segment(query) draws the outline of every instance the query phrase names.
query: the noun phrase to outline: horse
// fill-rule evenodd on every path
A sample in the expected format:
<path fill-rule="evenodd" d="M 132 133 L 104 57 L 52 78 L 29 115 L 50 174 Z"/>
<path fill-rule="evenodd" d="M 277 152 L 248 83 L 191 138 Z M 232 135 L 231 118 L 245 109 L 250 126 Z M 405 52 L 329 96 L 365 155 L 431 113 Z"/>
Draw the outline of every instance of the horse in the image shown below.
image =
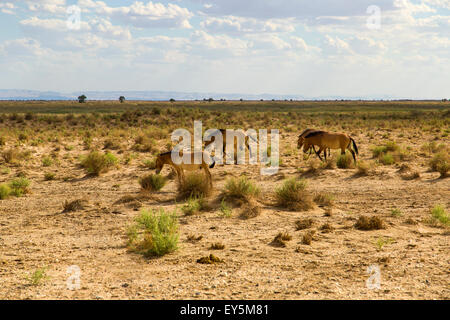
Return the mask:
<path fill-rule="evenodd" d="M 323 150 L 330 149 L 341 149 L 341 154 L 345 154 L 346 148 L 350 151 L 356 165 L 356 155 L 359 154 L 357 146 L 353 138 L 345 134 L 341 133 L 331 133 L 324 131 L 314 131 L 316 132 L 311 132 L 305 135 L 302 141 L 299 140 L 298 149 L 303 145 L 304 154 L 306 153 L 310 147 L 314 145 L 319 146 L 319 150 L 316 154 L 322 162 L 320 154 Z M 354 152 L 351 148 L 352 143 L 353 144 Z M 325 154 L 325 161 L 326 159 L 326 152 Z"/>
<path fill-rule="evenodd" d="M 177 174 L 178 180 L 180 184 L 185 182 L 184 170 L 189 171 L 193 171 L 199 169 L 204 169 L 205 173 L 211 187 L 212 187 L 212 178 L 210 173 L 209 168 L 214 168 L 215 164 L 214 159 L 211 165 L 207 164 L 204 159 L 207 155 L 203 152 L 192 153 L 186 153 L 190 157 L 190 161 L 188 164 L 182 163 L 178 165 L 174 163 L 171 156 L 173 152 L 169 151 L 158 155 L 156 161 L 156 174 L 159 174 L 163 168 L 164 165 L 168 165 L 174 168 Z M 202 164 L 194 164 L 195 154 L 200 154 L 202 160 Z M 182 160 L 186 154 L 183 154 L 183 157 L 181 154 Z"/>
<path fill-rule="evenodd" d="M 232 137 L 233 139 L 234 145 L 234 150 L 237 151 L 237 141 L 241 141 L 244 140 L 245 147 L 249 150 L 250 155 L 251 157 L 252 153 L 249 143 L 249 136 L 255 142 L 254 138 L 248 135 L 241 131 L 236 131 L 234 136 Z M 223 155 L 225 158 L 226 154 L 226 147 L 227 143 L 226 139 L 227 139 L 226 129 L 218 129 L 222 135 L 223 143 Z M 209 141 L 205 142 L 205 148 L 209 146 L 211 144 L 215 142 L 215 136 L 211 136 L 211 141 Z M 236 162 L 237 153 L 236 151 L 234 155 Z M 234 139 L 235 135 L 238 139 Z"/>
<path fill-rule="evenodd" d="M 310 133 L 318 131 L 319 130 L 307 128 L 309 129 L 304 130 L 298 137 L 298 143 L 297 148 L 300 149 L 301 149 L 302 144 L 303 146 L 304 137 Z M 317 154 L 316 150 L 314 145 L 311 145 L 309 149 L 310 153 L 311 154 L 313 150 Z M 330 157 L 331 153 L 331 152 L 329 148 L 328 149 L 328 154 Z M 324 156 L 326 157 L 326 149 L 324 152 Z"/>

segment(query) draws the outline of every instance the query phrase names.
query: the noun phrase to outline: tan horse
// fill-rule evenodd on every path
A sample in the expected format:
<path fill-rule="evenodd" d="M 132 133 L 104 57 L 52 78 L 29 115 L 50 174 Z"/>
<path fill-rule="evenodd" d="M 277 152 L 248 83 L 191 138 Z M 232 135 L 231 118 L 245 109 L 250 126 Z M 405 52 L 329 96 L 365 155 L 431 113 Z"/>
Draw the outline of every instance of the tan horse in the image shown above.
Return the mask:
<path fill-rule="evenodd" d="M 300 149 L 301 149 L 302 145 L 303 145 L 304 137 L 310 133 L 319 131 L 320 130 L 312 129 L 309 128 L 305 130 L 298 136 L 298 143 L 297 148 Z M 310 145 L 312 146 L 309 148 L 310 155 L 314 149 L 315 154 L 317 154 L 316 150 L 314 145 Z M 331 152 L 329 148 L 328 149 L 328 154 L 330 157 L 331 153 Z M 324 150 L 324 155 L 326 158 L 326 150 Z"/>
<path fill-rule="evenodd" d="M 353 157 L 355 164 L 356 162 L 356 155 L 360 153 L 358 153 L 358 149 L 354 140 L 354 139 L 345 134 L 341 133 L 331 133 L 323 131 L 314 131 L 316 132 L 311 132 L 305 135 L 302 141 L 298 146 L 300 149 L 302 145 L 305 154 L 309 148 L 314 145 L 319 146 L 319 151 L 315 153 L 322 160 L 320 153 L 328 148 L 331 149 L 341 149 L 341 154 L 345 154 L 346 148 L 350 151 Z M 352 142 L 353 144 L 354 152 L 351 148 Z M 325 161 L 326 159 L 326 152 L 325 154 Z"/>
<path fill-rule="evenodd" d="M 174 163 L 171 156 L 173 152 L 165 152 L 167 153 L 162 153 L 157 156 L 156 163 L 156 174 L 160 173 L 164 165 L 168 165 L 175 169 L 176 173 L 177 173 L 178 181 L 180 184 L 185 182 L 184 170 L 189 171 L 193 171 L 199 169 L 204 169 L 206 176 L 209 181 L 210 186 L 212 187 L 212 178 L 210 173 L 209 168 L 213 168 L 215 165 L 215 161 L 209 166 L 204 160 L 204 156 L 208 156 L 205 153 L 199 152 L 196 154 L 200 153 L 202 157 L 202 164 L 194 164 L 194 158 L 196 153 L 189 153 L 190 159 L 190 163 L 186 164 L 182 163 L 179 165 Z M 180 154 L 180 158 L 181 156 L 184 154 Z"/>
<path fill-rule="evenodd" d="M 234 144 L 234 153 L 235 161 L 237 161 L 237 141 L 242 140 L 244 141 L 245 146 L 249 151 L 251 157 L 252 152 L 249 143 L 249 136 L 244 133 L 240 131 L 237 131 L 236 134 L 237 139 L 236 140 L 233 136 L 233 141 L 229 142 Z M 223 143 L 223 155 L 225 158 L 226 154 L 226 147 L 227 143 L 226 139 L 227 139 L 226 129 L 218 129 L 222 135 Z M 213 135 L 211 141 L 209 141 L 205 142 L 205 148 L 209 146 L 211 144 L 215 142 L 215 138 Z"/>

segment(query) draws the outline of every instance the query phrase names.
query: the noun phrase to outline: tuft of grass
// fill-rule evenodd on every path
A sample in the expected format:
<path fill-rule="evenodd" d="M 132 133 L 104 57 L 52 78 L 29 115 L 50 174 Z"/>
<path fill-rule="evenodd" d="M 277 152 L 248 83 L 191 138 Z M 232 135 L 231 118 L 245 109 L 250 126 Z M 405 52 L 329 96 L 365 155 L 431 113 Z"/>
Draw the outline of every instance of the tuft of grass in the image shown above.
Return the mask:
<path fill-rule="evenodd" d="M 357 164 L 357 174 L 363 176 L 368 176 L 371 168 L 369 163 L 364 161 L 358 161 Z"/>
<path fill-rule="evenodd" d="M 210 256 L 203 257 L 197 260 L 197 263 L 204 264 L 212 264 L 221 263 L 225 262 L 221 259 L 212 254 L 208 255 Z"/>
<path fill-rule="evenodd" d="M 302 238 L 302 244 L 309 245 L 311 245 L 315 232 L 314 230 L 310 230 L 304 234 Z"/>
<path fill-rule="evenodd" d="M 139 184 L 140 184 L 142 189 L 146 191 L 158 191 L 162 189 L 165 185 L 167 181 L 166 178 L 159 174 L 151 174 L 140 178 L 139 180 Z"/>
<path fill-rule="evenodd" d="M 391 211 L 391 216 L 396 217 L 400 217 L 404 214 L 398 209 L 396 208 L 392 210 Z"/>
<path fill-rule="evenodd" d="M 337 167 L 341 169 L 345 169 L 352 168 L 353 166 L 353 159 L 351 154 L 347 153 L 343 154 L 340 154 L 337 159 L 336 162 Z"/>
<path fill-rule="evenodd" d="M 178 191 L 179 197 L 183 199 L 194 198 L 204 198 L 208 197 L 211 193 L 212 189 L 207 178 L 205 174 L 199 174 L 191 173 L 185 176 L 185 180 L 178 187 Z"/>
<path fill-rule="evenodd" d="M 358 220 L 355 225 L 357 229 L 366 231 L 371 230 L 375 230 L 384 229 L 385 225 L 382 219 L 378 217 L 374 216 L 373 216 L 369 218 L 365 216 L 360 216 Z"/>
<path fill-rule="evenodd" d="M 210 248 L 210 250 L 223 250 L 225 247 L 226 246 L 222 243 L 213 243 Z"/>
<path fill-rule="evenodd" d="M 230 218 L 232 215 L 232 209 L 225 201 L 225 199 L 222 199 L 220 206 L 221 216 L 226 218 Z"/>
<path fill-rule="evenodd" d="M 174 251 L 178 248 L 179 233 L 178 232 L 178 218 L 176 212 L 168 213 L 163 209 L 157 210 L 143 210 L 135 220 L 135 224 L 128 228 L 128 248 L 132 251 L 142 254 L 147 257 L 156 256 L 162 256 Z"/>
<path fill-rule="evenodd" d="M 376 246 L 378 251 L 381 251 L 384 246 L 388 244 L 390 244 L 394 242 L 394 240 L 390 238 L 380 238 L 382 237 L 378 238 L 376 242 L 375 243 Z"/>
<path fill-rule="evenodd" d="M 77 200 L 70 201 L 66 200 L 65 201 L 63 204 L 63 213 L 69 212 L 73 212 L 84 209 L 84 203 L 86 202 L 81 199 L 77 199 Z"/>
<path fill-rule="evenodd" d="M 50 172 L 46 172 L 48 173 L 45 173 L 44 178 L 45 181 L 50 181 L 55 179 L 55 173 Z"/>
<path fill-rule="evenodd" d="M 383 164 L 386 165 L 391 165 L 395 163 L 395 161 L 394 156 L 390 153 L 386 153 L 388 154 L 384 154 L 379 157 L 379 161 Z"/>
<path fill-rule="evenodd" d="M 292 240 L 292 236 L 289 233 L 285 232 L 281 232 L 277 234 L 271 243 L 271 245 L 279 247 L 286 247 L 286 241 L 288 241 Z"/>
<path fill-rule="evenodd" d="M 249 200 L 246 204 L 243 205 L 241 213 L 241 218 L 246 219 L 254 218 L 260 215 L 261 209 L 257 202 L 253 200 Z"/>
<path fill-rule="evenodd" d="M 46 273 L 47 272 L 47 268 L 45 267 L 43 267 L 36 270 L 27 277 L 28 282 L 29 281 L 31 285 L 36 286 L 40 285 L 44 281 L 49 278 Z"/>
<path fill-rule="evenodd" d="M 290 178 L 292 179 L 285 180 L 282 186 L 276 189 L 276 200 L 278 205 L 282 207 L 287 208 L 291 210 L 308 210 L 313 208 L 313 202 L 310 193 L 306 191 L 307 182 L 304 179 L 298 180 L 295 178 Z"/>
<path fill-rule="evenodd" d="M 334 204 L 334 196 L 330 194 L 326 193 L 318 193 L 314 198 L 314 202 L 318 205 L 324 207 L 332 207 Z"/>
<path fill-rule="evenodd" d="M 53 163 L 53 162 L 52 158 L 48 157 L 44 157 L 42 160 L 42 164 L 44 167 L 48 167 L 52 165 Z"/>
<path fill-rule="evenodd" d="M 147 168 L 151 170 L 154 170 L 156 167 L 156 161 L 154 159 L 152 160 L 147 159 L 143 161 L 143 165 L 146 169 Z"/>
<path fill-rule="evenodd" d="M 17 197 L 20 197 L 29 192 L 30 181 L 26 178 L 21 177 L 19 178 L 13 179 L 9 184 L 9 186 L 11 190 L 11 194 Z"/>
<path fill-rule="evenodd" d="M 323 224 L 320 228 L 320 230 L 324 233 L 328 233 L 333 231 L 334 229 L 334 228 L 330 223 L 327 223 Z"/>
<path fill-rule="evenodd" d="M 8 198 L 11 193 L 11 188 L 6 184 L 0 184 L 0 200 L 4 200 L 4 199 Z"/>
<path fill-rule="evenodd" d="M 225 190 L 223 192 L 223 197 L 248 201 L 248 200 L 259 196 L 260 190 L 253 182 L 249 180 L 245 176 L 240 178 L 232 178 L 227 181 L 225 186 Z"/>
<path fill-rule="evenodd" d="M 447 177 L 450 169 L 450 157 L 448 153 L 446 152 L 440 152 L 436 154 L 435 154 L 433 158 L 429 161 L 430 170 L 434 172 L 438 172 L 442 175 L 439 177 L 443 178 Z"/>
<path fill-rule="evenodd" d="M 301 219 L 297 221 L 296 222 L 296 229 L 299 230 L 307 229 L 311 227 L 314 224 L 314 220 L 310 218 L 304 218 L 306 219 Z"/>
<path fill-rule="evenodd" d="M 98 176 L 102 173 L 106 173 L 111 168 L 117 165 L 118 160 L 112 153 L 107 153 L 103 154 L 97 151 L 93 151 L 86 156 L 82 158 L 81 162 L 81 166 L 85 168 L 88 174 Z"/>
<path fill-rule="evenodd" d="M 198 198 L 190 197 L 186 202 L 181 208 L 182 212 L 187 216 L 190 216 L 196 214 L 203 208 L 203 204 L 204 200 L 203 198 Z"/>
<path fill-rule="evenodd" d="M 434 207 L 430 209 L 431 219 L 432 224 L 434 224 L 437 222 L 445 226 L 450 226 L 450 214 L 446 212 L 445 207 L 441 205 L 435 205 Z"/>

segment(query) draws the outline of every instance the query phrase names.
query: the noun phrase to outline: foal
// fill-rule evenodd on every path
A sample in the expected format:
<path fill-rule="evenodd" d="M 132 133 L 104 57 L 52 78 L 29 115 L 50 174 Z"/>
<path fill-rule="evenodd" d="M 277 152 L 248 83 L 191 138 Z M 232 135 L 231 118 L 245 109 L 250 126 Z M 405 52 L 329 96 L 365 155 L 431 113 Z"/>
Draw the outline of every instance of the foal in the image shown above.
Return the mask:
<path fill-rule="evenodd" d="M 185 182 L 184 170 L 189 171 L 193 171 L 199 169 L 204 169 L 205 173 L 211 187 L 212 187 L 212 178 L 210 173 L 209 168 L 214 168 L 215 164 L 215 161 L 210 165 L 207 164 L 204 159 L 207 155 L 203 152 L 192 153 L 184 154 L 184 155 L 190 157 L 190 162 L 186 164 L 185 163 L 177 164 L 174 163 L 171 156 L 173 152 L 166 152 L 158 155 L 156 161 L 156 174 L 160 173 L 164 165 L 168 165 L 174 168 L 177 174 L 178 180 L 180 184 Z M 195 164 L 194 159 L 196 154 L 200 155 L 202 160 L 202 164 Z M 185 158 L 181 154 L 180 157 Z"/>

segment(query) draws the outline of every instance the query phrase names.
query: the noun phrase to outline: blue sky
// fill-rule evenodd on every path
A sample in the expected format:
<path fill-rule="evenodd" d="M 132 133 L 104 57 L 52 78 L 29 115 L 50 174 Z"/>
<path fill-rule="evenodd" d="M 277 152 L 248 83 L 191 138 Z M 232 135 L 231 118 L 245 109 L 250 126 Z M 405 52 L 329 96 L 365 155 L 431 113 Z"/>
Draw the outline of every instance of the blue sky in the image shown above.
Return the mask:
<path fill-rule="evenodd" d="M 34 1 L 0 0 L 0 88 L 62 91 L 99 90 L 145 90 L 243 93 L 256 94 L 263 93 L 296 94 L 307 97 L 332 96 L 370 97 L 383 95 L 408 98 L 450 98 L 450 0 L 244 0 L 101 1 L 91 0 L 40 0 Z M 79 20 L 67 10 L 74 5 L 81 10 L 79 28 L 73 28 Z"/>

